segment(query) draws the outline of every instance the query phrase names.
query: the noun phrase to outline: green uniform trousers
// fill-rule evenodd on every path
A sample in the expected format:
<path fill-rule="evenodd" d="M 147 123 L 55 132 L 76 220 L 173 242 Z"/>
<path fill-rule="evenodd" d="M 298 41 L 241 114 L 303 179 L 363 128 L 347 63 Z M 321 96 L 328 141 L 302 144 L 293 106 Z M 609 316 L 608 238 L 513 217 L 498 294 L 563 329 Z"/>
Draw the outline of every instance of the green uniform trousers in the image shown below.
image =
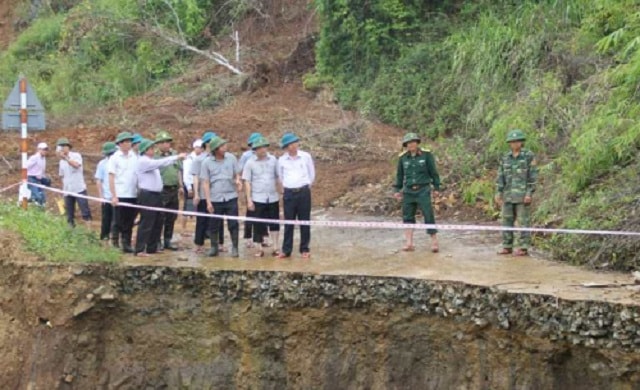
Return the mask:
<path fill-rule="evenodd" d="M 504 202 L 502 209 L 502 226 L 507 227 L 514 227 L 514 222 L 517 222 L 519 227 L 530 227 L 530 206 L 523 203 L 514 203 Z M 531 239 L 530 232 L 526 232 L 520 232 L 519 239 L 516 246 L 523 249 L 528 249 Z M 505 231 L 502 233 L 503 239 L 503 248 L 514 248 L 514 231 Z"/>
<path fill-rule="evenodd" d="M 424 218 L 424 223 L 429 224 L 435 224 L 435 220 L 431 202 L 430 190 L 426 187 L 425 187 L 415 192 L 403 192 L 403 199 L 402 209 L 403 217 L 403 222 L 415 224 L 416 222 L 416 214 L 418 207 L 422 211 Z M 427 229 L 427 234 L 436 234 L 438 230 L 434 229 Z"/>

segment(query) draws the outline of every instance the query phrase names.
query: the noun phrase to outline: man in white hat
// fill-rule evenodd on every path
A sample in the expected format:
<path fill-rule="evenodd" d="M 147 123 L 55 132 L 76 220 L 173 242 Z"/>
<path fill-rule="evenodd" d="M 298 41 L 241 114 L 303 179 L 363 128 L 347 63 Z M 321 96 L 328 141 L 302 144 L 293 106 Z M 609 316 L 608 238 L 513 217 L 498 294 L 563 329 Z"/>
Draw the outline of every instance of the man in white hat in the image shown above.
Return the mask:
<path fill-rule="evenodd" d="M 37 152 L 30 157 L 27 162 L 27 178 L 29 183 L 34 183 L 49 186 L 51 185 L 51 181 L 46 175 L 46 157 L 48 153 L 48 144 L 42 142 L 37 145 Z M 41 188 L 29 185 L 29 188 L 31 192 L 31 199 L 40 206 L 44 206 L 46 199 L 45 193 Z"/>

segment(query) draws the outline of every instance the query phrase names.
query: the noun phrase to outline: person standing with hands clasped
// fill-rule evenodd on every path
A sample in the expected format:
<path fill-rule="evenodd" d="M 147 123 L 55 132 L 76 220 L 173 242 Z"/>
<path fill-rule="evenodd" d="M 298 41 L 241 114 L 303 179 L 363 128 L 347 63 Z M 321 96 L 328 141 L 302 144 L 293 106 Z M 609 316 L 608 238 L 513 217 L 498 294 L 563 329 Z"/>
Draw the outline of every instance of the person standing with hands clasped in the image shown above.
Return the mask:
<path fill-rule="evenodd" d="M 313 160 L 310 154 L 299 149 L 299 139 L 294 133 L 285 133 L 281 139 L 281 148 L 286 152 L 278 159 L 278 176 L 283 192 L 284 219 L 289 220 L 309 221 L 311 212 L 311 187 L 315 179 L 315 169 Z M 293 250 L 294 225 L 285 225 L 284 239 L 281 252 L 277 258 L 289 258 Z M 306 259 L 310 258 L 310 225 L 300 225 L 301 236 L 299 249 L 302 257 Z"/>
<path fill-rule="evenodd" d="M 64 199 L 68 225 L 72 227 L 75 227 L 75 205 L 78 203 L 83 220 L 88 221 L 92 220 L 90 210 L 87 199 L 74 196 L 74 194 L 87 195 L 86 186 L 83 173 L 83 161 L 82 156 L 78 153 L 71 151 L 72 146 L 67 138 L 59 138 L 56 145 L 61 148 L 59 155 L 60 160 L 59 167 L 59 174 L 62 178 L 63 184 L 63 190 L 72 194 L 65 194 Z"/>
<path fill-rule="evenodd" d="M 534 153 L 524 147 L 525 135 L 521 130 L 515 129 L 508 133 L 507 140 L 510 150 L 501 157 L 498 168 L 497 184 L 497 193 L 495 197 L 496 204 L 502 207 L 502 227 L 513 227 L 516 219 L 520 227 L 530 227 L 530 207 L 537 180 L 537 164 Z M 516 256 L 527 256 L 530 243 L 530 233 L 525 231 L 521 232 L 518 244 L 519 248 L 514 251 L 514 231 L 505 231 L 502 233 L 503 239 L 502 248 L 497 254 L 504 255 L 512 253 Z"/>
<path fill-rule="evenodd" d="M 134 137 L 130 132 L 122 132 L 118 134 L 115 142 L 119 148 L 110 158 L 108 163 L 109 185 L 112 197 L 112 204 L 115 208 L 116 230 L 118 233 L 113 241 L 115 247 L 119 246 L 118 235 L 122 240 L 122 250 L 126 253 L 133 253 L 133 248 L 131 247 L 133 227 L 137 213 L 137 209 L 130 207 L 118 206 L 119 202 L 134 204 L 137 202 L 137 181 L 136 170 L 138 157 L 132 149 L 132 141 Z"/>
<path fill-rule="evenodd" d="M 210 143 L 211 156 L 202 162 L 200 177 L 200 184 L 203 188 L 208 212 L 220 216 L 238 216 L 238 193 L 242 190 L 237 159 L 233 154 L 227 152 L 227 141 L 216 136 Z M 218 230 L 223 228 L 222 219 L 216 218 L 210 218 L 209 225 L 209 235 L 211 242 L 211 247 L 207 256 L 217 256 L 219 251 L 218 242 Z M 228 220 L 227 223 L 232 242 L 231 257 L 239 257 L 238 243 L 239 239 L 239 224 L 237 220 Z"/>
<path fill-rule="evenodd" d="M 247 199 L 247 209 L 251 212 L 251 216 L 262 219 L 269 219 L 273 221 L 272 223 L 253 223 L 253 242 L 257 244 L 257 248 L 256 257 L 264 257 L 263 242 L 268 230 L 272 233 L 276 244 L 278 243 L 278 236 L 280 228 L 279 219 L 279 198 L 277 184 L 278 180 L 277 167 L 277 159 L 268 153 L 269 144 L 267 140 L 261 137 L 252 142 L 252 148 L 255 152 L 255 158 L 249 159 L 244 167 L 242 175 L 245 185 L 245 191 Z M 272 253 L 276 257 L 280 253 L 275 249 Z"/>
<path fill-rule="evenodd" d="M 422 139 L 415 133 L 409 133 L 404 136 L 402 144 L 406 149 L 399 157 L 394 195 L 398 200 L 402 200 L 403 224 L 416 224 L 416 214 L 418 207 L 422 212 L 425 224 L 435 224 L 435 220 L 431 200 L 431 189 L 433 185 L 433 196 L 438 197 L 440 188 L 440 178 L 436 168 L 435 159 L 431 151 L 418 147 Z M 414 229 L 405 229 L 405 245 L 401 250 L 408 252 L 415 250 L 413 241 Z M 426 231 L 431 237 L 431 251 L 435 253 L 439 251 L 436 229 L 431 228 Z"/>
<path fill-rule="evenodd" d="M 161 158 L 154 157 L 154 152 L 153 147 L 156 142 L 147 139 L 143 139 L 140 144 L 139 149 L 140 157 L 137 164 L 136 172 L 139 190 L 138 203 L 142 206 L 161 208 L 163 204 L 162 192 L 163 190 L 163 184 L 160 169 L 174 164 L 179 160 L 184 160 L 186 156 L 184 153 Z M 141 217 L 140 224 L 138 228 L 134 255 L 142 257 L 146 257 L 158 251 L 160 232 L 162 229 L 163 220 L 159 211 L 142 209 L 140 213 Z"/>

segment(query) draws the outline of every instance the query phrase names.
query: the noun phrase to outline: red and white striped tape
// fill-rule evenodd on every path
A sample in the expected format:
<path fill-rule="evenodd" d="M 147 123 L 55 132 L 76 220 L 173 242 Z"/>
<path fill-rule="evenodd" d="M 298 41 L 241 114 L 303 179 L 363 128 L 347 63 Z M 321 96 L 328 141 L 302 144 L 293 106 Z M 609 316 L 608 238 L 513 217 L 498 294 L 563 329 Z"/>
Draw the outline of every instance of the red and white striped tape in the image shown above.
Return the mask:
<path fill-rule="evenodd" d="M 536 227 L 510 227 L 479 225 L 447 224 L 407 224 L 399 222 L 385 222 L 339 221 L 313 220 L 309 221 L 289 220 L 279 220 L 278 223 L 287 225 L 354 228 L 375 229 L 432 229 L 456 231 L 488 231 L 501 232 L 505 231 L 522 232 L 531 232 L 557 234 L 557 233 L 570 234 L 603 235 L 635 236 L 640 238 L 640 232 L 628 231 L 572 229 L 542 228 Z M 205 213 L 176 210 L 125 203 L 118 203 L 119 206 L 190 216 L 265 223 L 273 223 L 275 220 L 241 216 L 221 216 Z M 108 200 L 96 197 L 72 193 L 30 182 L 33 186 L 64 195 L 70 195 L 81 198 L 102 203 L 111 203 Z M 16 184 L 8 188 L 16 186 Z"/>
<path fill-rule="evenodd" d="M 22 182 L 18 182 L 4 188 L 0 189 L 0 193 L 1 193 L 5 192 L 22 184 Z"/>

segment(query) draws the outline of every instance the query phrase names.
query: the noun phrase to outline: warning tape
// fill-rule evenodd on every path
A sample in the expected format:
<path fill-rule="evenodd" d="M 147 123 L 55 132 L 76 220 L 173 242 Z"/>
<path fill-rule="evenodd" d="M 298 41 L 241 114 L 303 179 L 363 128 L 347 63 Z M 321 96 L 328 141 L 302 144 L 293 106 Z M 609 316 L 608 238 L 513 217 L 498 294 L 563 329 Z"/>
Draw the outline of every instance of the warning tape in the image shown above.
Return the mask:
<path fill-rule="evenodd" d="M 286 225 L 353 228 L 374 229 L 414 229 L 418 230 L 429 229 L 434 229 L 452 231 L 485 231 L 502 232 L 506 231 L 521 232 L 530 232 L 556 234 L 612 235 L 640 237 L 640 232 L 630 231 L 598 230 L 551 228 L 527 227 L 510 227 L 479 225 L 449 224 L 426 224 L 422 223 L 410 224 L 398 222 L 387 222 L 337 221 L 315 220 L 306 221 L 294 220 L 278 220 L 278 223 Z M 121 202 L 118 206 L 190 216 L 222 219 L 227 220 L 246 221 L 272 224 L 275 220 L 241 216 L 222 216 L 205 213 L 168 209 Z M 68 195 L 102 203 L 112 203 L 108 200 L 101 198 L 69 192 L 33 183 L 28 183 L 33 186 L 64 195 Z"/>
<path fill-rule="evenodd" d="M 22 184 L 22 182 L 17 182 L 19 183 L 15 183 L 7 187 L 0 189 L 0 193 L 6 192 L 7 191 Z"/>

